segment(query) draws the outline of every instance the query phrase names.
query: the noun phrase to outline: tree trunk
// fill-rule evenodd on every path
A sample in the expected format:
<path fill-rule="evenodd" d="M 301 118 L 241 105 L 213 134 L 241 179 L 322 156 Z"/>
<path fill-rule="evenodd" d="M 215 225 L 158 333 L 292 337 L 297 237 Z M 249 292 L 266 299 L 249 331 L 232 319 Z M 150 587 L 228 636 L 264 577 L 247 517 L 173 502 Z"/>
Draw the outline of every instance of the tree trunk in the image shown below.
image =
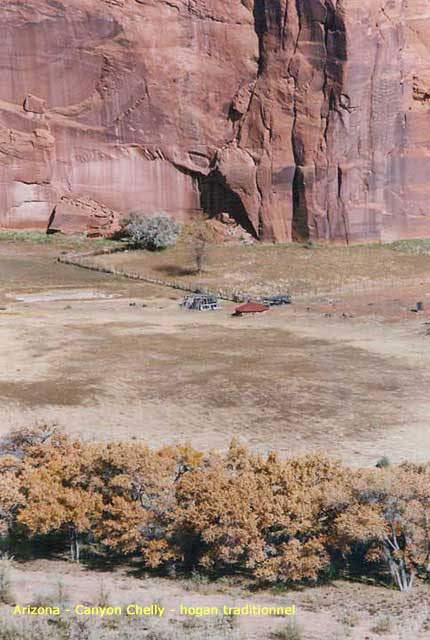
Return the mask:
<path fill-rule="evenodd" d="M 408 574 L 403 557 L 396 561 L 393 557 L 390 549 L 387 545 L 385 548 L 385 554 L 392 578 L 401 592 L 406 592 L 412 589 L 415 574 L 412 570 L 408 576 Z"/>
<path fill-rule="evenodd" d="M 73 562 L 79 563 L 80 559 L 80 544 L 79 537 L 78 533 L 74 530 L 72 530 L 70 536 L 70 548 L 71 558 Z"/>

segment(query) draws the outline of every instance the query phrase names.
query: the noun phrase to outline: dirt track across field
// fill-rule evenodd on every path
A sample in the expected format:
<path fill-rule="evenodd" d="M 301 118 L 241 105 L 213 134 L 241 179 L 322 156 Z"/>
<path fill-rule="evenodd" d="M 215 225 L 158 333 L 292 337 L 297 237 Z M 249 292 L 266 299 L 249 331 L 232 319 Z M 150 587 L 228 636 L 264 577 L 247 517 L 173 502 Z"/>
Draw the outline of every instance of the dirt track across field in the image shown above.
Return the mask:
<path fill-rule="evenodd" d="M 189 440 L 197 447 L 224 449 L 232 437 L 239 437 L 257 451 L 274 449 L 287 456 L 317 450 L 339 456 L 350 464 L 374 464 L 383 454 L 395 461 L 406 459 L 421 460 L 430 458 L 430 406 L 427 398 L 430 379 L 430 337 L 426 336 L 427 315 L 410 313 L 411 303 L 428 295 L 423 288 L 379 291 L 332 300 L 316 298 L 257 317 L 231 318 L 232 304 L 213 314 L 179 311 L 179 292 L 107 276 L 56 263 L 53 249 L 6 246 L 1 253 L 0 322 L 0 414 L 2 431 L 40 421 L 55 421 L 71 433 L 93 439 L 143 439 L 154 445 Z"/>

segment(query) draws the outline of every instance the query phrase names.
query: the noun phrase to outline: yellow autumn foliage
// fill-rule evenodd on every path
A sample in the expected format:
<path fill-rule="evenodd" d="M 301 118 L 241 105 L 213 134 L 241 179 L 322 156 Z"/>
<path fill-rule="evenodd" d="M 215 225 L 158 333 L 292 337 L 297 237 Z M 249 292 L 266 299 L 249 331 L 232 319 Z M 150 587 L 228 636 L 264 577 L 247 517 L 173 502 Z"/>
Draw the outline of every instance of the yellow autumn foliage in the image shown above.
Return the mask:
<path fill-rule="evenodd" d="M 403 465 L 381 469 L 347 469 L 337 462 L 319 454 L 284 460 L 273 453 L 266 456 L 255 455 L 234 440 L 225 454 L 213 452 L 205 456 L 188 444 L 154 450 L 139 442 L 86 443 L 71 439 L 53 427 L 41 426 L 32 430 L 15 432 L 3 440 L 0 456 L 0 525 L 3 530 L 18 531 L 29 538 L 56 533 L 69 543 L 73 559 L 78 560 L 83 542 L 89 550 L 95 543 L 105 554 L 141 557 L 148 568 L 195 569 L 217 575 L 227 572 L 243 573 L 267 583 L 315 581 L 334 570 L 347 571 L 351 561 L 388 571 L 401 590 L 411 589 L 415 576 L 427 577 L 430 570 L 430 466 Z"/>

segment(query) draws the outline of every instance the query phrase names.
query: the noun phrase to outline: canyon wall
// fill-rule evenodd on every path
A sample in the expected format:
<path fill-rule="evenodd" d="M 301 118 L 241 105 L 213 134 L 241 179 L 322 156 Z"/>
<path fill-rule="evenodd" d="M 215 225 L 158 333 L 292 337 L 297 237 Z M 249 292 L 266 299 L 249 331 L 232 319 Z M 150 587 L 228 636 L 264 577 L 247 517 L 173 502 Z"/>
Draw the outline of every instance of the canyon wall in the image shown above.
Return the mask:
<path fill-rule="evenodd" d="M 258 239 L 281 242 L 310 239 L 346 242 L 389 240 L 430 235 L 430 13 L 424 0 L 70 0 L 2 0 L 0 7 L 0 227 L 107 233 L 123 213 L 164 211 L 182 221 L 203 208 L 211 216 L 227 212 Z"/>

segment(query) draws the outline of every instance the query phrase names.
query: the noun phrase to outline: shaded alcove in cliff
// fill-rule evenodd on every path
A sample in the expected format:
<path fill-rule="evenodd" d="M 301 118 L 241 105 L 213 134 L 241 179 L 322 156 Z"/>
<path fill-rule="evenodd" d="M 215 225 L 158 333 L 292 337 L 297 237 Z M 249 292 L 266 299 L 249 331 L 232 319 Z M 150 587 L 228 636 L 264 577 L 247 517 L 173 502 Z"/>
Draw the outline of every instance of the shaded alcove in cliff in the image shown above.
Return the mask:
<path fill-rule="evenodd" d="M 257 235 L 250 221 L 245 208 L 240 198 L 226 183 L 225 179 L 219 172 L 215 170 L 210 175 L 200 178 L 201 206 L 204 212 L 211 218 L 217 217 L 222 213 L 227 213 L 247 232 L 257 239 Z"/>
<path fill-rule="evenodd" d="M 292 229 L 292 238 L 293 242 L 305 242 L 309 240 L 308 211 L 306 203 L 305 186 L 304 176 L 302 170 L 297 166 L 294 176 L 293 183 L 293 206 Z"/>

